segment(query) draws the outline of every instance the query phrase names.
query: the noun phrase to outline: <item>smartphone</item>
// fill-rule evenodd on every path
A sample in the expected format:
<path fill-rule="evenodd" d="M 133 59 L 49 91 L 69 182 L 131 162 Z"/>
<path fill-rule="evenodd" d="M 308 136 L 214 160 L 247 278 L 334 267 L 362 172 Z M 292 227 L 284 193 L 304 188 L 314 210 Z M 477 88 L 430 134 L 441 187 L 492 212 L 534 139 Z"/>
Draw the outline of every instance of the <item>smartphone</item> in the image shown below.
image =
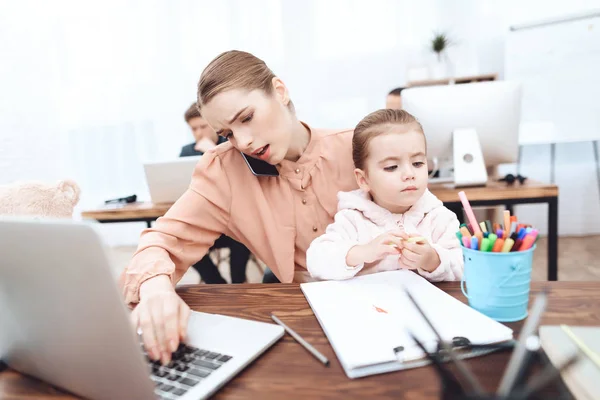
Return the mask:
<path fill-rule="evenodd" d="M 256 176 L 269 176 L 273 177 L 279 176 L 279 172 L 275 166 L 270 164 L 265 161 L 261 160 L 248 156 L 244 153 L 240 152 L 245 161 L 252 173 Z"/>

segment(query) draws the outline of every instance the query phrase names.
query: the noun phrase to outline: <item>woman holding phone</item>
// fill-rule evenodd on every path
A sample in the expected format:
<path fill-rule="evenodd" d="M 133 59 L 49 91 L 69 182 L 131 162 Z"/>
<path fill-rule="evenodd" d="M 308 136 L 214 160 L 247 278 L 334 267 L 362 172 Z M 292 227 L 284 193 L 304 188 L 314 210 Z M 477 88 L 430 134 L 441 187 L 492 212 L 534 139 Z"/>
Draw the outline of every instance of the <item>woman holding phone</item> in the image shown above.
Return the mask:
<path fill-rule="evenodd" d="M 260 59 L 246 52 L 228 51 L 215 58 L 202 72 L 198 86 L 198 103 L 207 122 L 221 136 L 228 139 L 228 143 L 206 152 L 196 167 L 188 190 L 155 225 L 142 233 L 137 251 L 121 277 L 120 282 L 127 304 L 139 303 L 132 314 L 132 323 L 142 330 L 144 344 L 151 358 L 167 363 L 185 335 L 190 309 L 175 292 L 174 286 L 192 264 L 203 257 L 214 242 L 223 233 L 246 245 L 250 251 L 267 264 L 281 282 L 302 282 L 310 279 L 306 266 L 306 251 L 313 240 L 323 234 L 337 210 L 337 192 L 357 189 L 352 156 L 352 130 L 325 130 L 312 127 L 298 120 L 286 86 Z"/>

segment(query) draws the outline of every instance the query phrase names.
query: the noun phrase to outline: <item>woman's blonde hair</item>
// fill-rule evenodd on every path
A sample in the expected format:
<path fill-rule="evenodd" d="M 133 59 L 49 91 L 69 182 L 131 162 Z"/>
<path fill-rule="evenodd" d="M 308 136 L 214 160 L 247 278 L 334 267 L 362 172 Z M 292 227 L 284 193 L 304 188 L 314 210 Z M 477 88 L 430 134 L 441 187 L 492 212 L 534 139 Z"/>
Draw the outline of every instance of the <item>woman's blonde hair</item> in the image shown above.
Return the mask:
<path fill-rule="evenodd" d="M 264 61 L 253 55 L 243 51 L 231 50 L 221 54 L 211 61 L 202 73 L 198 85 L 198 104 L 206 104 L 212 100 L 218 94 L 231 89 L 245 89 L 249 91 L 257 89 L 261 89 L 270 95 L 273 91 L 273 79 L 275 75 Z"/>
<path fill-rule="evenodd" d="M 405 132 L 411 129 L 424 133 L 421 125 L 413 115 L 403 110 L 389 109 L 380 109 L 368 115 L 359 122 L 355 128 L 353 138 L 352 146 L 353 160 L 356 168 L 364 170 L 365 161 L 368 157 L 368 147 L 371 140 L 378 136 L 389 133 L 392 128 L 403 127 Z"/>

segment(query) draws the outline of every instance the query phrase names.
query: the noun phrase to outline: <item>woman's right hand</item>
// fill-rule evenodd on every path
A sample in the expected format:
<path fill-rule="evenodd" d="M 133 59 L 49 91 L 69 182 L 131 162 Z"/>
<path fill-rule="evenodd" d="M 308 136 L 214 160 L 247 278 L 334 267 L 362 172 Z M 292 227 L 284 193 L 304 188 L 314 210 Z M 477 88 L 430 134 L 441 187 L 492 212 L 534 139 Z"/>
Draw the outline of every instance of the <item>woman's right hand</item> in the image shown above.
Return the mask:
<path fill-rule="evenodd" d="M 392 232 L 387 232 L 377 237 L 370 242 L 362 245 L 358 245 L 351 248 L 347 255 L 346 260 L 347 265 L 352 266 L 378 261 L 389 255 L 400 254 L 402 247 L 402 240 L 409 237 L 403 232 L 391 231 Z"/>
<path fill-rule="evenodd" d="M 164 275 L 159 275 L 144 282 L 140 288 L 140 302 L 131 314 L 132 322 L 136 330 L 141 329 L 144 346 L 150 358 L 154 360 L 160 360 L 164 366 L 171 361 L 171 355 L 178 347 L 180 342 L 186 340 L 187 326 L 191 311 L 189 307 L 176 293 L 168 276 Z"/>

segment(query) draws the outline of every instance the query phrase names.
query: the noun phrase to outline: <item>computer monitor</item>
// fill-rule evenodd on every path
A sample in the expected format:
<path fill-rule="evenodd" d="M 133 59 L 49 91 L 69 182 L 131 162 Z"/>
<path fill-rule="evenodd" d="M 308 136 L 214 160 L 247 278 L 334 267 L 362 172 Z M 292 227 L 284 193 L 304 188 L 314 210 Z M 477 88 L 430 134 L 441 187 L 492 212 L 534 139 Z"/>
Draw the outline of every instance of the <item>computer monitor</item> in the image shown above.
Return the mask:
<path fill-rule="evenodd" d="M 194 156 L 192 157 L 185 157 L 162 161 L 144 162 L 144 169 L 152 203 L 156 204 L 161 203 L 174 203 L 186 191 L 190 184 L 194 169 L 201 156 Z"/>
<path fill-rule="evenodd" d="M 415 116 L 422 125 L 427 138 L 429 166 L 441 170 L 454 168 L 453 182 L 458 186 L 485 185 L 488 179 L 486 168 L 504 163 L 515 163 L 518 157 L 518 139 L 521 105 L 521 86 L 518 82 L 504 81 L 410 88 L 406 89 L 402 92 L 403 108 Z"/>

